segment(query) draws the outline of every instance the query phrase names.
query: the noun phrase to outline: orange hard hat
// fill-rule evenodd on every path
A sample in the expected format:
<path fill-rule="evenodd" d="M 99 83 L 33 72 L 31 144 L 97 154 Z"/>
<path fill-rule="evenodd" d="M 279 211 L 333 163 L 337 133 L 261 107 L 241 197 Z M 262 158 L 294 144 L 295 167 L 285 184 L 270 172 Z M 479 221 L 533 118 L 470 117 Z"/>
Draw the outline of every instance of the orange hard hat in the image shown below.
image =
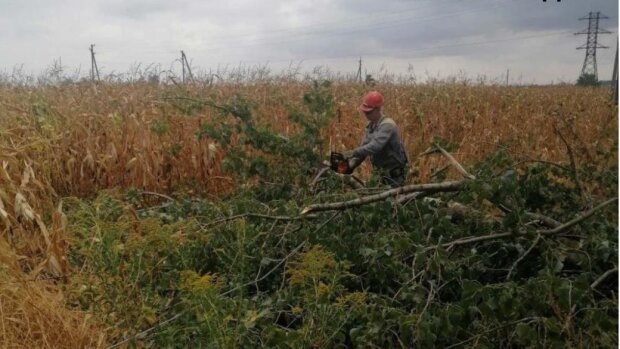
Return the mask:
<path fill-rule="evenodd" d="M 384 103 L 384 99 L 382 95 L 382 94 L 377 91 L 370 91 L 364 96 L 362 105 L 360 107 L 361 110 L 365 112 L 369 112 L 378 107 L 382 107 Z"/>

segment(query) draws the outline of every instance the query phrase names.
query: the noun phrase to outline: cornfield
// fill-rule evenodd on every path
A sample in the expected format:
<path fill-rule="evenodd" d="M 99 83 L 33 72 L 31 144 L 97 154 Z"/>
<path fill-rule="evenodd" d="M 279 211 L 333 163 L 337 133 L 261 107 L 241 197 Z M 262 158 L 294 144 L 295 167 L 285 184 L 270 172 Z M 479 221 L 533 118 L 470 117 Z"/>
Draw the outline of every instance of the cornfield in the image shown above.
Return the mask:
<path fill-rule="evenodd" d="M 0 269 L 0 343 L 7 348 L 104 347 L 130 333 L 119 329 L 111 330 L 108 320 L 77 304 L 74 295 L 84 287 L 89 265 L 83 260 L 70 258 L 69 250 L 83 243 L 80 239 L 96 239 L 78 233 L 66 211 L 68 202 L 93 199 L 104 193 L 137 190 L 144 194 L 141 202 L 157 203 L 160 196 L 203 198 L 216 202 L 236 191 L 236 173 L 222 166 L 227 151 L 210 137 L 197 137 L 201 125 L 222 117 L 215 108 L 197 108 L 191 101 L 207 99 L 221 105 L 240 95 L 252 105 L 256 122 L 287 139 L 299 132 L 299 126 L 290 121 L 289 113 L 303 108 L 303 98 L 311 83 L 302 82 L 257 82 L 250 84 L 229 84 L 173 86 L 146 84 L 76 84 L 34 87 L 0 87 Z M 456 83 L 409 85 L 379 83 L 371 89 L 382 91 L 386 101 L 385 113 L 397 122 L 410 162 L 413 183 L 428 183 L 447 164 L 441 157 L 421 156 L 434 142 L 441 142 L 466 167 L 472 167 L 500 150 L 510 155 L 515 163 L 545 163 L 579 167 L 589 165 L 592 172 L 617 171 L 617 110 L 605 89 L 568 86 L 527 87 L 477 86 Z M 329 124 L 319 132 L 326 147 L 316 150 L 325 158 L 333 151 L 350 149 L 358 145 L 366 122 L 358 110 L 361 97 L 370 87 L 351 83 L 336 82 L 327 87 L 333 96 L 332 114 Z M 593 181 L 583 183 L 583 190 L 596 199 L 616 190 Z M 293 265 L 294 286 L 303 282 L 299 265 Z M 371 177 L 370 165 L 364 163 L 359 174 L 364 180 Z M 346 299 L 358 299 L 362 295 L 351 293 Z M 126 215 L 131 215 L 132 208 L 123 205 Z M 91 225 L 92 229 L 105 230 L 106 226 Z M 448 176 L 457 176 L 458 172 L 449 169 Z"/>

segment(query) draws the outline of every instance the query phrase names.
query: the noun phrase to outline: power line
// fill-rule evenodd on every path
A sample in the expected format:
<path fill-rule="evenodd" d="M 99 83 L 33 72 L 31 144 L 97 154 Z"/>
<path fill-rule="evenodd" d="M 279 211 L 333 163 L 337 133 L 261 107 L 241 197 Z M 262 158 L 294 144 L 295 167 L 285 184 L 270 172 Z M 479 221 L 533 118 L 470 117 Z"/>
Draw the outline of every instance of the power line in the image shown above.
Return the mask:
<path fill-rule="evenodd" d="M 321 25 L 319 30 L 297 32 L 297 28 L 277 30 L 284 33 L 281 37 L 269 38 L 254 38 L 254 34 L 244 36 L 255 39 L 243 42 L 237 42 L 245 37 L 243 36 L 234 36 L 222 37 L 206 46 L 202 47 L 192 47 L 193 52 L 212 51 L 226 49 L 242 49 L 248 47 L 260 45 L 270 45 L 303 41 L 307 41 L 308 37 L 320 35 L 322 40 L 326 37 L 331 38 L 348 34 L 364 32 L 374 30 L 379 30 L 408 24 L 434 20 L 461 15 L 474 13 L 492 10 L 504 5 L 499 3 L 492 6 L 488 6 L 431 16 L 418 16 L 396 19 L 384 20 L 364 23 L 359 25 L 347 26 L 336 28 L 325 28 Z M 171 53 L 176 50 L 162 50 L 157 49 L 149 51 L 154 52 Z M 394 14 L 399 16 L 410 11 L 404 11 Z M 132 43 L 130 47 L 135 49 L 136 45 Z M 305 28 L 313 28 L 316 26 L 308 26 Z M 347 22 L 353 22 L 352 19 Z"/>
<path fill-rule="evenodd" d="M 326 26 L 333 25 L 333 24 L 340 25 L 344 23 L 355 23 L 363 22 L 365 26 L 374 23 L 366 21 L 369 18 L 387 19 L 386 16 L 394 16 L 398 17 L 411 12 L 416 12 L 422 9 L 430 8 L 437 4 L 437 2 L 445 1 L 447 0 L 428 0 L 428 4 L 433 6 L 427 6 L 404 9 L 400 9 L 395 13 L 387 13 L 358 16 L 357 18 L 341 19 L 337 21 L 320 22 L 291 28 L 284 28 L 261 32 L 262 35 L 276 34 L 280 33 L 288 35 L 300 30 L 320 28 L 324 30 Z M 246 33 L 246 34 L 226 36 L 224 37 L 220 37 L 221 42 L 226 44 L 228 40 L 237 40 L 247 38 L 254 38 L 255 34 Z"/>
<path fill-rule="evenodd" d="M 222 42 L 219 46 L 210 45 L 205 47 L 194 49 L 197 51 L 225 49 L 237 49 L 249 46 L 264 45 L 269 45 L 304 41 L 308 39 L 303 37 L 320 35 L 324 37 L 326 36 L 330 37 L 381 29 L 389 28 L 402 25 L 445 18 L 460 15 L 492 10 L 501 5 L 490 6 L 443 14 L 435 16 L 424 16 L 404 18 L 400 20 L 381 21 L 359 25 L 341 28 L 323 29 L 313 31 L 297 33 L 289 32 L 286 37 L 279 40 L 275 40 L 267 38 L 259 38 L 241 43 Z"/>
<path fill-rule="evenodd" d="M 403 55 L 426 51 L 431 51 L 451 48 L 472 46 L 485 45 L 496 43 L 507 42 L 540 38 L 566 35 L 567 36 L 573 34 L 568 31 L 558 31 L 541 34 L 528 35 L 509 37 L 497 39 L 457 43 L 404 49 L 383 50 L 369 51 L 364 51 L 361 56 L 367 57 L 391 55 L 399 54 Z M 265 58 L 265 59 L 249 61 L 223 62 L 214 63 L 215 65 L 222 66 L 250 64 L 261 64 L 274 63 L 291 62 L 297 60 L 292 58 L 286 59 L 275 59 Z M 336 56 L 322 57 L 307 57 L 300 60 L 302 61 L 325 61 L 345 59 L 356 58 L 362 59 L 358 54 L 345 54 Z"/>
<path fill-rule="evenodd" d="M 431 46 L 408 49 L 383 50 L 377 51 L 367 51 L 362 54 L 364 57 L 391 54 L 405 54 L 423 51 L 458 47 L 484 45 L 488 44 L 532 39 L 537 38 L 549 37 L 573 34 L 568 31 L 558 31 L 549 33 L 534 35 L 511 37 L 507 38 L 472 42 L 458 43 L 443 45 Z M 357 55 L 348 54 L 344 55 L 325 57 L 305 58 L 304 61 L 313 60 L 330 60 L 359 57 Z M 279 60 L 264 59 L 259 61 L 245 61 L 245 63 L 259 63 L 267 61 L 271 63 L 291 61 L 293 59 Z M 216 64 L 232 64 L 229 62 L 220 62 Z"/>

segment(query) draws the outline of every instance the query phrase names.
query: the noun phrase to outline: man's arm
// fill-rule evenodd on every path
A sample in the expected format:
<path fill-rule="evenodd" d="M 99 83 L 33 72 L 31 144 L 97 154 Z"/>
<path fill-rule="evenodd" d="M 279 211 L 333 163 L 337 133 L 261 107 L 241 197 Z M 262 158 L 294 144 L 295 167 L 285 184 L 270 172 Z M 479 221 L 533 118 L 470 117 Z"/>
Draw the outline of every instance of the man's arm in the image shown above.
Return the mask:
<path fill-rule="evenodd" d="M 368 143 L 353 150 L 353 157 L 364 159 L 368 156 L 376 153 L 383 149 L 389 140 L 396 131 L 396 126 L 390 123 L 382 123 L 377 129 Z"/>

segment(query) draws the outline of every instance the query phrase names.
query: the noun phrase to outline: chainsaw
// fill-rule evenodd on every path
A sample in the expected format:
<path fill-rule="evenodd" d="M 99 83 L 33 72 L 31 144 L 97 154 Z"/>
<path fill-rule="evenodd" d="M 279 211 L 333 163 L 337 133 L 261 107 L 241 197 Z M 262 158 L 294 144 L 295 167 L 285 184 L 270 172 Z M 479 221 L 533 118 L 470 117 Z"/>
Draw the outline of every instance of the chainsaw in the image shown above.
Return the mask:
<path fill-rule="evenodd" d="M 331 152 L 330 157 L 330 168 L 334 171 L 340 174 L 350 174 L 353 172 L 353 168 L 350 168 L 348 159 L 345 159 L 342 153 L 335 152 Z"/>
<path fill-rule="evenodd" d="M 361 162 L 356 157 L 355 161 L 349 161 L 352 159 L 346 159 L 342 153 L 335 152 L 331 151 L 329 162 L 323 162 L 324 166 L 318 173 L 312 181 L 310 187 L 316 190 L 315 185 L 325 179 L 325 173 L 331 170 L 346 178 L 351 186 L 357 189 L 364 187 L 364 182 L 352 174 L 354 170 Z"/>

